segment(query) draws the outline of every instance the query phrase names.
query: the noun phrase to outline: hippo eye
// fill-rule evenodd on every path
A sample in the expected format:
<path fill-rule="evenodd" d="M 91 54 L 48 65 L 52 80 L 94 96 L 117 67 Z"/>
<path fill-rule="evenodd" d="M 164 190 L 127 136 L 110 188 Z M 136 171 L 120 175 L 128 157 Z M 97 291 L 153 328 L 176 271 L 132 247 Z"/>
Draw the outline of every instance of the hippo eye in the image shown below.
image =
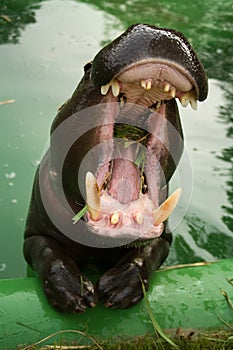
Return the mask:
<path fill-rule="evenodd" d="M 87 63 L 86 63 L 84 67 L 84 71 L 85 73 L 89 70 L 91 69 L 92 65 L 92 61 Z"/>

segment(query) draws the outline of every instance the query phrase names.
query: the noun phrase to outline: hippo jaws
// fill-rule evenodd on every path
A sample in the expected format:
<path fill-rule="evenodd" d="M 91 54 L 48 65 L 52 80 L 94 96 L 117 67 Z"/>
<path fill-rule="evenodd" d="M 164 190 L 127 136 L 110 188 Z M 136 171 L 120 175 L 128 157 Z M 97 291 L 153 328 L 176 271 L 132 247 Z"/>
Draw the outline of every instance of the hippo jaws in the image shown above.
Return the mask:
<path fill-rule="evenodd" d="M 198 102 L 206 99 L 208 89 L 207 80 L 202 64 L 184 36 L 175 30 L 163 29 L 144 24 L 138 24 L 132 26 L 124 33 L 102 49 L 95 57 L 93 61 L 85 65 L 83 78 L 71 98 L 60 109 L 51 127 L 50 147 L 43 158 L 36 174 L 31 202 L 25 231 L 24 254 L 27 262 L 37 273 L 42 282 L 44 291 L 51 305 L 61 311 L 71 313 L 83 312 L 87 307 L 94 307 L 100 299 L 109 308 L 126 308 L 136 304 L 143 296 L 142 283 L 148 288 L 149 279 L 153 271 L 159 268 L 168 255 L 172 237 L 167 225 L 167 220 L 177 203 L 181 193 L 180 187 L 168 197 L 168 184 L 175 170 L 183 151 L 182 131 L 176 99 L 185 107 L 189 104 L 195 110 Z M 89 265 L 96 267 L 100 277 L 95 285 L 83 273 Z"/>

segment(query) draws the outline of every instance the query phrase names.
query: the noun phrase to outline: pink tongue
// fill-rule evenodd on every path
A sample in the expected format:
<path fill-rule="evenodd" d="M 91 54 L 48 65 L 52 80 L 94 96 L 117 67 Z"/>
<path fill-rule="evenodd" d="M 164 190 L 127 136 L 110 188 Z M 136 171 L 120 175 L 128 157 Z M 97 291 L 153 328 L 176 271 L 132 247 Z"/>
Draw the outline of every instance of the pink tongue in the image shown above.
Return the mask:
<path fill-rule="evenodd" d="M 137 199 L 139 197 L 140 187 L 140 172 L 138 167 L 134 163 L 129 160 L 121 158 L 116 158 L 113 162 L 113 167 L 111 179 L 108 185 L 108 193 L 113 197 L 117 199 L 120 203 L 125 204 Z"/>

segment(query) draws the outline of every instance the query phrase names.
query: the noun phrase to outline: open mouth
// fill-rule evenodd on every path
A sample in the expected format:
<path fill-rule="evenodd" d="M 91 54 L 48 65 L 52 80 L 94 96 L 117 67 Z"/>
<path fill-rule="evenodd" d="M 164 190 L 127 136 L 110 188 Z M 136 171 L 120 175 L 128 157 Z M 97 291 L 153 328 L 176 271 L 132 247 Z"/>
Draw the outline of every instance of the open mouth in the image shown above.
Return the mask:
<path fill-rule="evenodd" d="M 138 62 L 128 67 L 117 75 L 107 84 L 99 87 L 102 97 L 102 101 L 107 105 L 102 126 L 97 133 L 98 142 L 105 143 L 104 154 L 98 162 L 97 172 L 87 172 L 85 181 L 87 210 L 85 218 L 92 232 L 102 237 L 119 238 L 123 237 L 134 240 L 147 240 L 161 235 L 164 229 L 164 224 L 173 211 L 178 202 L 181 192 L 180 187 L 167 198 L 167 186 L 168 178 L 167 173 L 170 162 L 175 167 L 178 160 L 173 160 L 171 146 L 175 144 L 171 138 L 182 142 L 182 132 L 176 131 L 176 135 L 170 135 L 169 127 L 179 116 L 175 101 L 177 97 L 184 108 L 190 104 L 194 110 L 197 106 L 198 91 L 193 79 L 183 67 L 176 64 L 151 59 Z"/>

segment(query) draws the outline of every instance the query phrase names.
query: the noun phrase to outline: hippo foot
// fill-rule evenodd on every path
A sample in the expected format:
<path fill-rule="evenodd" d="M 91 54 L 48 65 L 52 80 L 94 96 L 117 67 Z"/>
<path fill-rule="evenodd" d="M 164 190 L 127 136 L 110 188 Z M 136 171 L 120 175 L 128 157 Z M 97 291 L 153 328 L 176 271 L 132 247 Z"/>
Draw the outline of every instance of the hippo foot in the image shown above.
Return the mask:
<path fill-rule="evenodd" d="M 125 263 L 122 263 L 109 270 L 103 275 L 102 275 L 97 284 L 97 291 L 100 298 L 103 302 L 106 307 L 117 309 L 118 308 L 127 308 L 137 304 L 143 297 L 142 282 L 144 283 L 146 290 L 148 287 L 148 279 L 143 278 L 140 270 L 140 266 L 138 266 L 137 261 Z"/>
<path fill-rule="evenodd" d="M 51 305 L 56 309 L 62 312 L 71 313 L 77 313 L 85 311 L 87 307 L 95 307 L 97 303 L 97 298 L 93 284 L 85 277 L 81 275 L 78 269 L 73 265 L 69 263 L 65 265 L 62 260 L 56 260 L 51 264 L 51 268 L 48 275 L 43 284 L 44 291 Z"/>

